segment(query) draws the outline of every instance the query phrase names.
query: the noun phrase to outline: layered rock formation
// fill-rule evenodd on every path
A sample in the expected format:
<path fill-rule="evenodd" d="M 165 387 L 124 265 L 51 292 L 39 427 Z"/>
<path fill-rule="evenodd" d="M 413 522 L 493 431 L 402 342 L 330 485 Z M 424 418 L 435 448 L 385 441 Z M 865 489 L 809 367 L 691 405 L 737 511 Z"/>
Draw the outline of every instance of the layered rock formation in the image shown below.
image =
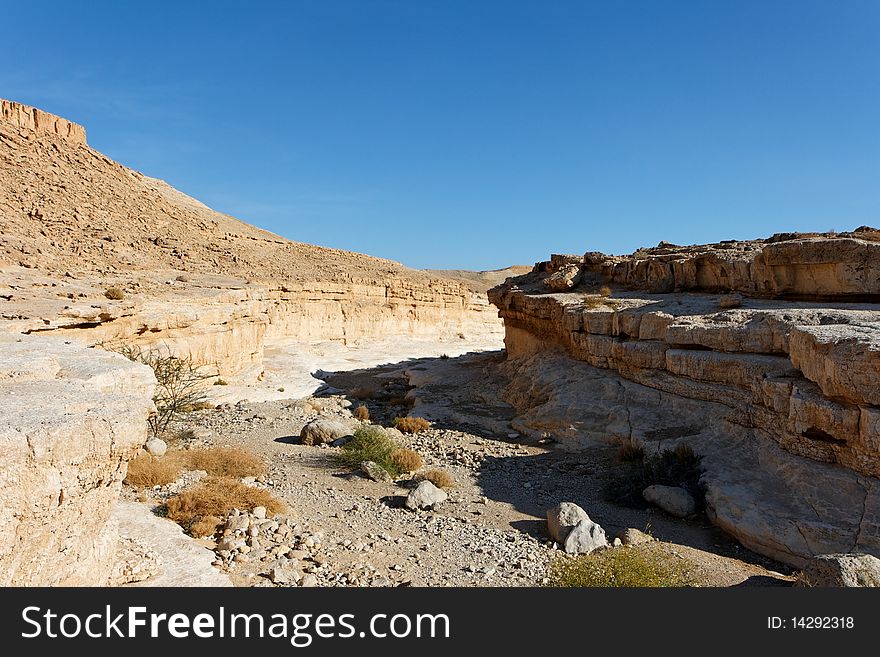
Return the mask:
<path fill-rule="evenodd" d="M 509 366 L 518 372 L 507 396 L 523 415 L 523 431 L 549 431 L 571 449 L 587 442 L 630 439 L 656 450 L 686 441 L 705 457 L 708 513 L 713 520 L 755 550 L 798 566 L 813 554 L 858 551 L 880 554 L 880 311 L 880 233 L 864 227 L 852 233 L 833 236 L 778 235 L 768 240 L 687 247 L 664 245 L 618 258 L 592 252 L 582 256 L 555 256 L 525 276 L 510 280 L 488 293 L 504 320 Z"/>
<path fill-rule="evenodd" d="M 0 99 L 0 122 L 6 123 L 15 128 L 41 135 L 61 138 L 75 143 L 86 144 L 86 136 L 85 129 L 80 125 L 30 106 L 11 101 Z"/>
<path fill-rule="evenodd" d="M 117 554 L 117 522 L 112 516 L 113 506 L 118 497 L 128 461 L 144 443 L 155 381 L 152 371 L 121 356 L 55 339 L 0 334 L 0 537 L 0 585 L 104 585 L 107 581 Z"/>

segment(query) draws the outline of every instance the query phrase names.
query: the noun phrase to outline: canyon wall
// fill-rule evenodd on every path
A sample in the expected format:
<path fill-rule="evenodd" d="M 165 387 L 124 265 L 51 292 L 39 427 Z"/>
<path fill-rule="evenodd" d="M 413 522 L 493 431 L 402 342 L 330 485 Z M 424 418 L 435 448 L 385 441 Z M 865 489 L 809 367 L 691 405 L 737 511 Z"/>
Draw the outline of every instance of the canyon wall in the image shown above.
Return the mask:
<path fill-rule="evenodd" d="M 126 472 L 127 462 L 144 443 L 155 381 L 152 371 L 121 356 L 72 344 L 61 339 L 0 334 L 0 537 L 0 585 L 106 585 L 116 559 L 117 525 L 111 514 Z"/>
<path fill-rule="evenodd" d="M 555 256 L 525 276 L 510 280 L 489 293 L 505 324 L 505 342 L 515 380 L 507 396 L 523 415 L 521 430 L 550 433 L 572 450 L 589 442 L 632 440 L 653 451 L 686 442 L 704 456 L 708 516 L 749 548 L 798 566 L 813 554 L 859 551 L 880 555 L 880 307 L 874 303 L 880 287 L 880 242 L 876 231 L 861 229 L 843 236 L 776 236 L 770 240 L 691 247 L 665 245 L 619 258 L 591 252 L 583 256 Z"/>
<path fill-rule="evenodd" d="M 65 119 L 32 107 L 11 101 L 0 99 L 0 120 L 16 128 L 33 132 L 39 135 L 46 135 L 54 137 L 59 137 L 74 143 L 86 144 L 86 133 L 84 127 Z"/>

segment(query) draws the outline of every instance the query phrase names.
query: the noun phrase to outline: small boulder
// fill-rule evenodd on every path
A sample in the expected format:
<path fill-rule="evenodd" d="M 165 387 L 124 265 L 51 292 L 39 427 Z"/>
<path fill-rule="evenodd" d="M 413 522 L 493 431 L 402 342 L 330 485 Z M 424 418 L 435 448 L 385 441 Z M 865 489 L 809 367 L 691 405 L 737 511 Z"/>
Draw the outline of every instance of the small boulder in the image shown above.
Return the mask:
<path fill-rule="evenodd" d="M 158 438 L 153 438 L 146 443 L 145 448 L 149 454 L 155 457 L 161 457 L 167 452 L 167 446 L 166 442 Z"/>
<path fill-rule="evenodd" d="M 352 440 L 355 437 L 352 435 L 346 435 L 330 442 L 330 446 L 335 447 L 341 447 Z"/>
<path fill-rule="evenodd" d="M 688 491 L 681 487 L 658 485 L 652 485 L 643 490 L 643 498 L 647 501 L 657 506 L 671 515 L 682 518 L 692 515 L 696 510 L 696 504 L 694 499 Z"/>
<path fill-rule="evenodd" d="M 600 548 L 608 547 L 608 542 L 604 531 L 602 527 L 588 518 L 582 520 L 573 528 L 569 531 L 567 536 L 564 541 L 563 546 L 564 551 L 569 554 L 588 554 L 593 551 Z"/>
<path fill-rule="evenodd" d="M 310 422 L 304 426 L 300 434 L 301 440 L 304 445 L 315 445 L 329 443 L 337 439 L 350 434 L 351 432 L 350 428 L 345 424 L 336 420 L 325 418 L 319 418 Z"/>
<path fill-rule="evenodd" d="M 589 520 L 589 516 L 582 508 L 575 504 L 570 502 L 563 502 L 547 511 L 547 517 L 548 531 L 551 537 L 560 544 L 564 543 L 568 535 L 577 524 L 584 520 Z"/>
<path fill-rule="evenodd" d="M 803 569 L 796 582 L 796 586 L 817 587 L 880 587 L 880 559 L 871 555 L 863 554 L 830 554 L 815 556 L 809 560 Z"/>
<path fill-rule="evenodd" d="M 429 481 L 425 480 L 419 483 L 408 495 L 405 501 L 405 507 L 412 510 L 421 509 L 429 509 L 446 500 L 448 496 L 446 492 L 439 488 Z"/>
<path fill-rule="evenodd" d="M 381 466 L 375 462 L 367 460 L 360 463 L 360 471 L 368 478 L 374 481 L 386 483 L 393 481 L 392 476 Z"/>
<path fill-rule="evenodd" d="M 620 540 L 622 545 L 633 546 L 655 541 L 653 537 L 646 533 L 634 528 L 626 528 L 617 533 L 615 540 Z"/>
<path fill-rule="evenodd" d="M 253 516 L 258 519 L 265 519 L 267 515 L 267 511 L 266 507 L 260 506 L 256 506 L 252 511 Z"/>
<path fill-rule="evenodd" d="M 580 282 L 582 274 L 580 264 L 564 264 L 560 269 L 549 276 L 544 281 L 544 285 L 551 290 L 561 292 L 567 291 L 574 287 Z"/>

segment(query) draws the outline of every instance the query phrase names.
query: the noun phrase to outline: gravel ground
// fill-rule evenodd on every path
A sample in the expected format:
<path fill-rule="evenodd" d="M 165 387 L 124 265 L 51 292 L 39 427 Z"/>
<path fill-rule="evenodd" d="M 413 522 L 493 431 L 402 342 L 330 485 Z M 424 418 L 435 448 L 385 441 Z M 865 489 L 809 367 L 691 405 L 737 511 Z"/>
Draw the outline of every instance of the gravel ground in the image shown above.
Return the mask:
<path fill-rule="evenodd" d="M 751 553 L 703 519 L 682 521 L 653 510 L 618 507 L 602 500 L 601 485 L 616 460 L 613 448 L 601 446 L 571 454 L 554 449 L 552 444 L 523 444 L 514 432 L 494 435 L 483 427 L 499 427 L 498 417 L 509 417 L 511 410 L 498 401 L 495 410 L 485 391 L 499 387 L 494 356 L 466 356 L 459 359 L 434 359 L 445 375 L 461 361 L 464 379 L 432 396 L 430 384 L 413 390 L 405 366 L 385 366 L 327 377 L 333 387 L 306 399 L 230 404 L 192 414 L 187 425 L 197 434 L 188 444 L 241 447 L 262 457 L 269 465 L 267 474 L 252 483 L 271 491 L 288 505 L 288 513 L 277 518 L 241 518 L 240 529 L 225 545 L 203 540 L 218 552 L 216 564 L 241 586 L 539 586 L 546 582 L 548 563 L 560 553 L 546 534 L 545 510 L 564 500 L 576 502 L 604 527 L 609 539 L 626 526 L 647 530 L 659 540 L 643 548 L 663 558 L 688 560 L 704 586 L 759 585 L 789 585 L 791 578 L 785 567 Z M 396 434 L 399 442 L 420 452 L 427 467 L 444 467 L 456 480 L 447 500 L 430 511 L 409 511 L 402 504 L 414 482 L 408 476 L 391 483 L 377 483 L 338 465 L 332 457 L 339 447 L 299 445 L 298 436 L 305 423 L 322 416 L 355 424 L 350 411 L 361 402 L 369 407 L 373 423 L 389 426 L 394 416 L 405 415 L 414 399 L 425 407 L 454 406 L 456 422 L 440 421 L 427 431 L 414 435 Z M 153 504 L 199 479 L 191 472 L 185 481 L 150 492 Z M 416 366 L 422 375 L 433 363 L 421 360 Z M 476 411 L 472 417 L 462 412 L 470 408 Z"/>

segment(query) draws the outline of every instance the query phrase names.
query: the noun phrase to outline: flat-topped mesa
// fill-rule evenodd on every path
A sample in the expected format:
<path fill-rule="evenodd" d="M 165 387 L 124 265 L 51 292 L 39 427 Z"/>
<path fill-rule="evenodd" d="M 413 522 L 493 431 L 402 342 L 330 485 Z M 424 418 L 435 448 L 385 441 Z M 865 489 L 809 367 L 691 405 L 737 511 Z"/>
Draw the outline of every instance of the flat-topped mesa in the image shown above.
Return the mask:
<path fill-rule="evenodd" d="M 784 298 L 861 298 L 865 300 L 880 298 L 880 231 L 869 227 L 861 227 L 852 232 L 824 235 L 791 233 L 775 235 L 765 240 L 743 241 L 728 241 L 707 245 L 679 246 L 662 242 L 657 247 L 641 249 L 628 256 L 611 256 L 598 252 L 588 252 L 584 256 L 554 255 L 550 261 L 536 264 L 535 271 L 561 275 L 548 278 L 547 288 L 558 292 L 572 286 L 561 285 L 559 278 L 571 277 L 657 293 L 666 293 L 678 291 L 735 292 L 757 297 Z"/>
<path fill-rule="evenodd" d="M 74 143 L 86 144 L 86 132 L 84 127 L 68 120 L 27 105 L 12 101 L 0 99 L 0 120 L 21 129 L 30 131 L 40 135 L 47 135 L 61 138 Z"/>
<path fill-rule="evenodd" d="M 549 430 L 563 447 L 574 449 L 595 442 L 635 441 L 648 449 L 669 448 L 684 440 L 704 457 L 709 516 L 754 550 L 797 565 L 814 553 L 860 550 L 880 555 L 880 343 L 880 231 L 862 227 L 851 233 L 832 235 L 779 235 L 767 240 L 684 247 L 665 244 L 620 258 L 591 252 L 584 256 L 554 255 L 524 276 L 509 279 L 488 293 L 504 322 L 506 351 L 515 380 L 507 395 L 520 414 L 518 430 L 539 434 Z"/>

